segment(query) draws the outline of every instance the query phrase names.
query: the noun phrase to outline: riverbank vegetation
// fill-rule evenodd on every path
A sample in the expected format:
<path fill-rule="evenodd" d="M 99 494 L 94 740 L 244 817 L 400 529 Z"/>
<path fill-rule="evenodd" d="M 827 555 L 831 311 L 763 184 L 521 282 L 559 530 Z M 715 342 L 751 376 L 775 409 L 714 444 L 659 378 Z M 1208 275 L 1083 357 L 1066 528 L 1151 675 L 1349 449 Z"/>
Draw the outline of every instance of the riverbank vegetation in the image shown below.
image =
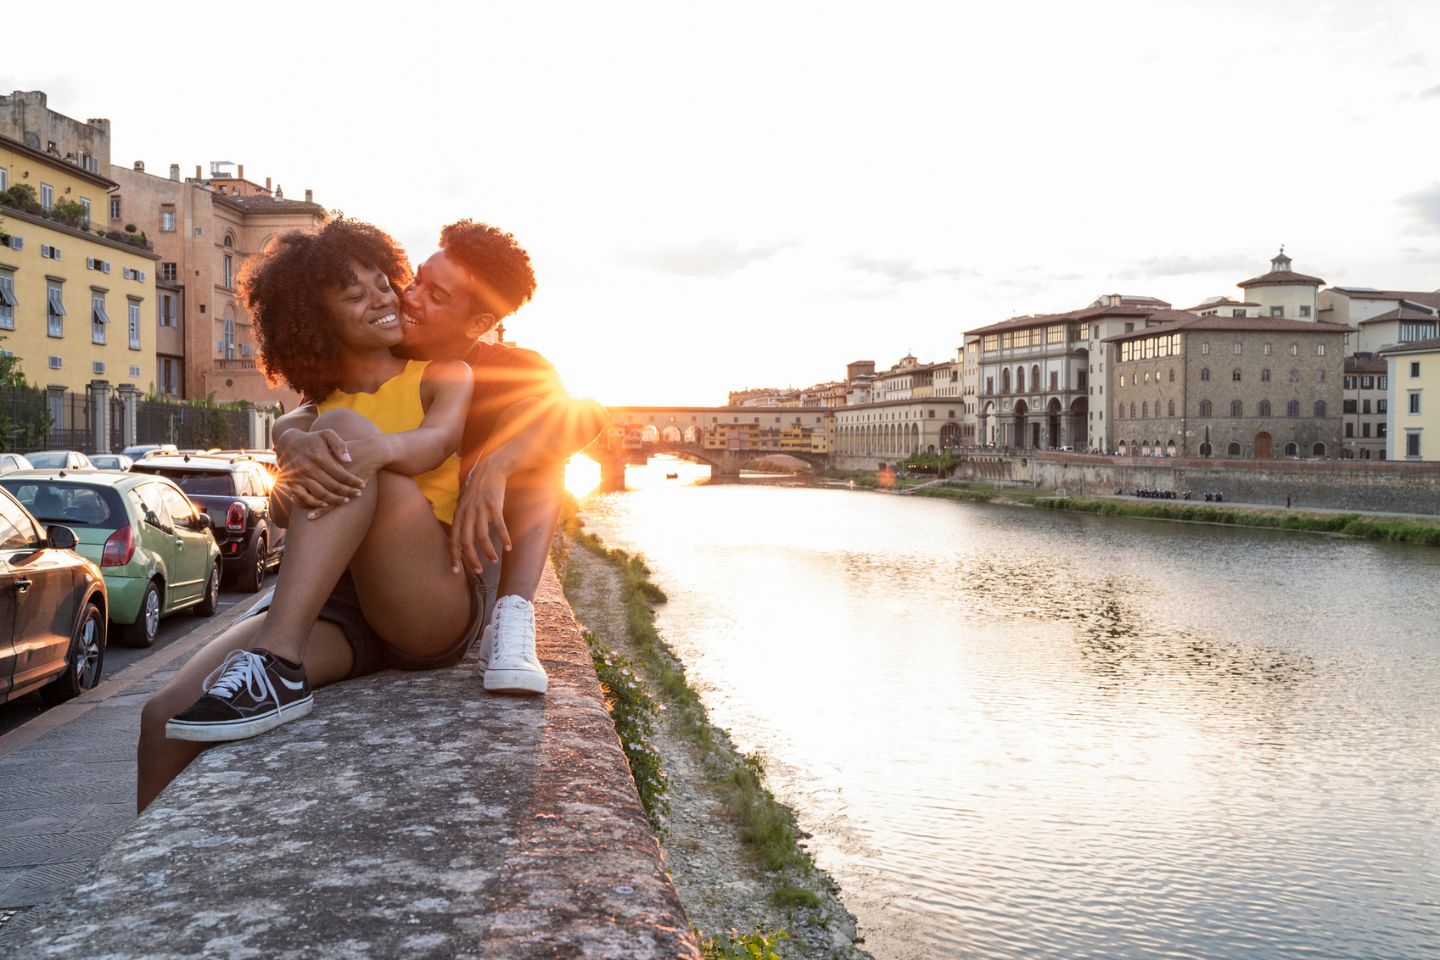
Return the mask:
<path fill-rule="evenodd" d="M 724 731 L 712 726 L 702 701 L 656 627 L 654 606 L 667 600 L 642 559 L 606 545 L 585 529 L 573 511 L 567 511 L 553 556 L 576 614 L 587 626 L 587 640 L 647 815 L 655 826 L 688 912 L 710 935 L 696 934 L 706 957 L 779 957 L 782 940 L 786 957 L 864 957 L 852 944 L 855 922 L 838 902 L 833 882 L 813 864 L 791 810 L 777 801 L 766 787 L 764 757 L 740 754 Z M 705 809 L 715 809 L 725 826 L 707 822 Z M 748 896 L 741 892 L 757 874 L 761 885 Z M 733 860 L 727 868 L 723 860 L 727 842 L 733 845 Z M 707 902 L 694 904 L 684 893 L 687 887 Z M 615 605 L 605 610 L 601 595 L 612 592 Z M 722 841 L 715 830 L 730 832 L 732 840 Z M 750 928 L 751 933 L 737 933 L 733 927 Z M 758 893 L 767 904 L 754 902 Z"/>
<path fill-rule="evenodd" d="M 992 484 L 951 482 L 914 489 L 911 493 L 921 496 L 1025 506 L 1109 516 L 1165 520 L 1324 533 L 1370 540 L 1440 546 L 1440 520 L 1345 513 L 1322 513 L 1291 509 L 1172 501 L 1142 502 L 1120 499 L 1059 496 L 1051 492 L 1015 487 L 1000 487 Z"/>

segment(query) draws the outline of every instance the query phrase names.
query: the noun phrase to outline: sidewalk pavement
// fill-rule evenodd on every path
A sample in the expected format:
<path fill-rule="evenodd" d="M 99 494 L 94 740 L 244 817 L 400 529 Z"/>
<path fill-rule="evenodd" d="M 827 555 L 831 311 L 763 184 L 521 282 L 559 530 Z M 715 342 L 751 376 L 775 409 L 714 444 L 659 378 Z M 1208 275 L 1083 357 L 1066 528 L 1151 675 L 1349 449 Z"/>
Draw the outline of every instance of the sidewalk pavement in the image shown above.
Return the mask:
<path fill-rule="evenodd" d="M 37 908 L 69 890 L 87 867 L 135 820 L 135 755 L 142 705 L 194 652 L 245 614 L 264 593 L 252 601 L 239 603 L 179 641 L 126 668 L 82 696 L 50 710 L 0 738 L 0 954 L 5 954 L 4 943 L 19 931 Z"/>

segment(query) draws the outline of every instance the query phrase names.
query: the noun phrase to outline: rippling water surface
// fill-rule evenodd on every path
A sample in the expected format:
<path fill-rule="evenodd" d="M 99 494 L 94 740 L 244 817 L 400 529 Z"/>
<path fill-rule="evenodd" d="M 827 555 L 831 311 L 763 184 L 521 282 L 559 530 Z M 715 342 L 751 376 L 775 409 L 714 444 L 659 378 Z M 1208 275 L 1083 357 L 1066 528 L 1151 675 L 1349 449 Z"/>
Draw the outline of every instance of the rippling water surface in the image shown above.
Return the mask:
<path fill-rule="evenodd" d="M 1093 517 L 820 489 L 661 486 L 587 501 L 586 522 L 608 542 L 644 553 L 669 598 L 659 626 L 685 660 L 716 721 L 770 758 L 772 786 L 798 811 L 818 860 L 837 877 L 876 957 L 1440 958 L 1440 722 L 1440 551 L 1291 534 Z"/>

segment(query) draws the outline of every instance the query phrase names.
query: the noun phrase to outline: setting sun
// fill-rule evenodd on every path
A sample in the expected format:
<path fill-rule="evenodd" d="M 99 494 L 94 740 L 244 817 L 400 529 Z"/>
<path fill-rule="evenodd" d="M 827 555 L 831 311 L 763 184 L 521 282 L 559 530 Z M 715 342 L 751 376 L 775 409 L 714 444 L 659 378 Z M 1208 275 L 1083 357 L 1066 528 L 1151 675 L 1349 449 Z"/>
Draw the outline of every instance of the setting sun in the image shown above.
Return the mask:
<path fill-rule="evenodd" d="M 565 487 L 568 492 L 578 499 L 582 498 L 595 490 L 601 483 L 601 466 L 589 457 L 576 455 L 567 462 L 565 470 Z"/>

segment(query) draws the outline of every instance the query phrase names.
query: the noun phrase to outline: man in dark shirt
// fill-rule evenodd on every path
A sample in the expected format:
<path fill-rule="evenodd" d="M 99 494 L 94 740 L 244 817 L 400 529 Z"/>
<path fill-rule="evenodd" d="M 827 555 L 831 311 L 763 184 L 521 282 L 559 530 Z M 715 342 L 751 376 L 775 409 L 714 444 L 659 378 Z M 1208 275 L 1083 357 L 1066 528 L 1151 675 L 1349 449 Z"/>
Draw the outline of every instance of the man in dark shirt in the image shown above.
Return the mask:
<path fill-rule="evenodd" d="M 486 690 L 515 693 L 543 693 L 547 682 L 535 654 L 532 600 L 545 564 L 562 493 L 564 459 L 590 442 L 603 426 L 603 410 L 592 402 L 570 400 L 549 362 L 536 353 L 481 339 L 532 296 L 536 284 L 528 256 L 509 233 L 464 219 L 441 230 L 440 249 L 421 265 L 403 298 L 406 356 L 426 360 L 464 358 L 474 371 L 474 385 L 462 443 L 461 470 L 464 480 L 452 530 L 452 560 L 482 577 L 498 563 L 497 601 L 481 645 Z M 282 482 L 300 505 L 316 511 L 336 508 L 359 491 L 343 460 L 343 441 L 335 434 L 286 429 L 293 424 L 308 425 L 311 416 L 302 408 L 278 421 L 274 435 Z"/>
<path fill-rule="evenodd" d="M 473 571 L 484 584 L 484 630 L 480 639 L 484 689 L 512 693 L 544 693 L 548 681 L 535 653 L 533 598 L 544 568 L 563 492 L 563 462 L 594 439 L 605 423 L 603 409 L 593 402 L 569 399 L 548 360 L 533 352 L 480 339 L 530 298 L 536 285 L 528 256 L 508 233 L 464 219 L 443 229 L 439 251 L 424 262 L 403 297 L 407 355 L 419 359 L 464 358 L 476 376 L 462 444 L 462 486 L 452 529 L 451 546 L 453 565 Z M 197 755 L 202 745 L 165 738 L 165 723 L 199 696 L 202 679 L 233 650 L 249 648 L 258 640 L 262 618 L 249 616 L 198 652 L 144 707 L 139 752 L 138 805 L 141 810 Z M 308 431 L 316 411 L 307 404 L 278 420 L 272 434 L 282 473 L 272 498 L 282 519 L 293 508 L 317 513 L 343 507 L 348 497 L 360 494 L 360 479 L 346 469 L 345 441 L 332 431 Z M 416 669 L 449 665 L 409 661 L 387 648 L 364 620 L 362 606 L 346 576 L 324 608 L 306 647 L 306 671 L 314 687 L 392 666 Z"/>

